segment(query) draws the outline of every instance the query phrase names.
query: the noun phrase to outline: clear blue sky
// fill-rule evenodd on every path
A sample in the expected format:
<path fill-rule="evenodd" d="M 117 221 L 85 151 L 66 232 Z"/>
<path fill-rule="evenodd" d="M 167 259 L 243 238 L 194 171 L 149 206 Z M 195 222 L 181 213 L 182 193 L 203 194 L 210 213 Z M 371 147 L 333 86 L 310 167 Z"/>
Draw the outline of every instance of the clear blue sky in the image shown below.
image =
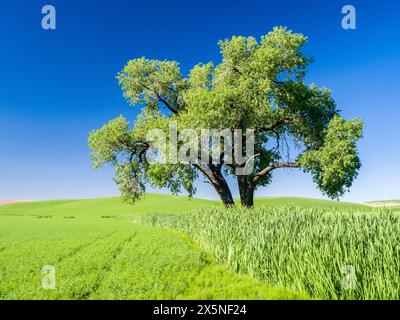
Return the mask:
<path fill-rule="evenodd" d="M 89 131 L 122 114 L 133 120 L 138 112 L 124 101 L 115 76 L 129 59 L 144 56 L 150 58 L 178 60 L 185 74 L 196 63 L 220 60 L 217 40 L 236 35 L 252 35 L 258 37 L 269 32 L 274 25 L 284 25 L 309 37 L 306 51 L 314 56 L 315 60 L 306 80 L 332 89 L 334 97 L 346 118 L 362 117 L 366 122 L 365 137 L 359 145 L 363 165 L 358 179 L 344 200 L 359 201 L 400 198 L 400 110 L 399 106 L 400 96 L 400 5 L 398 1 L 299 1 L 238 0 L 232 1 L 124 1 L 60 0 L 17 1 L 0 1 L 0 198 L 45 199 L 105 196 L 117 194 L 110 169 L 92 171 L 88 157 L 87 138 Z M 322 197 L 308 175 L 293 171 L 283 171 L 275 174 L 275 179 L 269 187 L 258 191 L 259 196 L 297 196 Z M 57 10 L 57 30 L 47 32 L 41 28 L 41 7 L 46 4 L 53 4 Z M 341 27 L 341 7 L 346 4 L 353 4 L 357 11 L 357 29 L 344 31 Z M 198 196 L 214 197 L 213 191 L 206 185 L 199 184 Z"/>

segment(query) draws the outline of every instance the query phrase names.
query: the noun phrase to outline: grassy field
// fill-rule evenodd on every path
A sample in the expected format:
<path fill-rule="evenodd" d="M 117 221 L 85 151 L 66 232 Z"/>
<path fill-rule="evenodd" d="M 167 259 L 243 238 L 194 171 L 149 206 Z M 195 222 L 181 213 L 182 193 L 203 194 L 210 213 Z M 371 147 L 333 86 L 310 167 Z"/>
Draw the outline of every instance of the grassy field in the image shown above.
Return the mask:
<path fill-rule="evenodd" d="M 135 207 L 122 204 L 118 198 L 86 200 L 70 200 L 26 203 L 0 206 L 0 299 L 256 299 L 299 299 L 306 298 L 305 294 L 271 286 L 244 275 L 239 275 L 216 263 L 212 257 L 190 242 L 181 234 L 163 229 L 132 223 L 132 216 L 159 212 L 181 214 L 196 208 L 215 206 L 219 206 L 218 202 L 161 195 L 149 195 Z M 46 265 L 54 266 L 56 271 L 56 289 L 43 289 L 41 285 L 43 275 L 42 268 Z"/>
<path fill-rule="evenodd" d="M 152 225 L 161 226 L 181 231 L 214 256 L 220 262 L 234 271 L 274 285 L 286 287 L 296 291 L 306 291 L 312 298 L 331 299 L 400 299 L 400 213 L 393 210 L 373 210 L 363 207 L 343 207 L 326 206 L 311 208 L 275 204 L 250 211 L 241 209 L 229 210 L 214 208 L 190 213 L 186 215 L 157 215 L 142 217 L 141 221 Z"/>
<path fill-rule="evenodd" d="M 148 195 L 134 207 L 122 204 L 119 198 L 33 202 L 0 206 L 0 299 L 288 299 L 321 298 L 338 299 L 399 298 L 399 218 L 396 210 L 378 212 L 376 208 L 357 204 L 298 198 L 260 198 L 255 201 L 257 209 L 252 211 L 224 210 L 219 202 L 166 195 Z M 341 285 L 343 265 L 355 265 L 357 289 L 345 292 Z M 43 277 L 42 268 L 46 265 L 54 266 L 56 271 L 56 289 L 42 289 L 41 282 Z"/>

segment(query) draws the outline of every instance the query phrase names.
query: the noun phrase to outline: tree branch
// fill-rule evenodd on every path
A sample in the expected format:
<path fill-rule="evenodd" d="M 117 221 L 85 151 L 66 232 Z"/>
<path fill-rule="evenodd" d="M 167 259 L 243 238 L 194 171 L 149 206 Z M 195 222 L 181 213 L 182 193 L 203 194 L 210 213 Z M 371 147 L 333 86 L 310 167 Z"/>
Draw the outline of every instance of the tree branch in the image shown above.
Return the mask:
<path fill-rule="evenodd" d="M 164 99 L 156 92 L 154 93 L 156 94 L 159 101 L 161 101 L 172 113 L 177 114 L 178 114 L 178 111 L 171 106 L 168 102 L 168 101 Z"/>
<path fill-rule="evenodd" d="M 153 91 L 154 95 L 155 93 L 159 101 L 163 103 L 172 113 L 176 114 L 178 113 L 177 109 L 173 108 L 168 101 L 161 97 L 161 95 L 159 93 L 152 89 L 150 87 L 143 83 L 140 83 L 141 86 L 147 90 L 152 91 Z"/>
<path fill-rule="evenodd" d="M 283 163 L 278 163 L 268 166 L 256 174 L 254 178 L 253 179 L 253 184 L 255 184 L 264 176 L 274 170 L 280 168 L 298 168 L 299 166 L 300 165 L 296 162 L 281 162 Z"/>
<path fill-rule="evenodd" d="M 274 123 L 270 125 L 263 128 L 259 128 L 258 131 L 260 133 L 268 132 L 272 132 L 277 128 L 282 125 L 290 124 L 293 119 L 292 117 L 287 117 L 282 119 L 281 119 Z"/>
<path fill-rule="evenodd" d="M 143 155 L 146 153 L 150 146 L 147 142 L 141 141 L 134 141 L 133 143 L 132 141 L 133 152 L 132 150 L 129 159 L 130 163 L 134 162 L 133 161 L 133 157 L 136 156 L 138 157 L 139 161 L 143 161 Z M 142 147 L 142 151 L 141 149 L 138 153 L 137 147 L 140 146 Z"/>
<path fill-rule="evenodd" d="M 217 182 L 216 181 L 212 172 L 207 168 L 203 165 L 199 163 L 193 163 L 193 166 L 200 170 L 210 181 L 212 185 L 213 184 Z"/>

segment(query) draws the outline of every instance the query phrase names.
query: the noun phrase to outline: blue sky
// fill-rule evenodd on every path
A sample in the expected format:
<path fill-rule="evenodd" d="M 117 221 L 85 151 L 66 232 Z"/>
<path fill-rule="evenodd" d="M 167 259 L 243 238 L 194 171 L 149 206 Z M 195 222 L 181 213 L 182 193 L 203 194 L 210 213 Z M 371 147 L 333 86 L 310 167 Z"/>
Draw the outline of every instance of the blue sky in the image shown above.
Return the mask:
<path fill-rule="evenodd" d="M 178 60 L 185 75 L 196 62 L 220 61 L 217 41 L 234 35 L 252 35 L 258 37 L 269 32 L 276 25 L 284 25 L 309 37 L 309 43 L 305 50 L 315 58 L 306 80 L 332 89 L 335 100 L 346 118 L 362 117 L 366 124 L 364 139 L 359 145 L 363 165 L 358 178 L 344 200 L 357 201 L 400 198 L 400 131 L 398 125 L 400 117 L 400 86 L 398 78 L 400 71 L 400 3 L 396 1 L 294 1 L 251 1 L 122 1 L 60 0 L 27 1 L 15 0 L 0 3 L 0 198 L 35 199 L 50 199 L 107 196 L 118 194 L 110 169 L 92 170 L 88 156 L 87 134 L 121 113 L 133 120 L 139 111 L 128 105 L 123 98 L 115 77 L 129 59 L 145 56 L 149 58 Z M 295 196 L 322 197 L 309 176 L 296 171 L 276 172 L 273 184 L 256 192 L 263 196 Z M 57 12 L 57 30 L 43 30 L 41 26 L 41 7 L 47 4 L 55 5 Z M 343 30 L 341 26 L 341 8 L 346 4 L 353 4 L 357 11 L 357 30 Z M 198 196 L 216 198 L 213 190 L 207 185 L 198 184 Z"/>

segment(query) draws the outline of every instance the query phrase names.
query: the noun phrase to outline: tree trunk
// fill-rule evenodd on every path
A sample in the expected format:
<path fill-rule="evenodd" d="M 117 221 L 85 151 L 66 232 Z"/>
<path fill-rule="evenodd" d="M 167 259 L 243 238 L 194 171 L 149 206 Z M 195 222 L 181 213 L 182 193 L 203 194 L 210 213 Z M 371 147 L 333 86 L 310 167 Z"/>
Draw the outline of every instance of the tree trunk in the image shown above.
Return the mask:
<path fill-rule="evenodd" d="M 221 167 L 209 163 L 208 167 L 200 164 L 194 164 L 194 166 L 202 172 L 208 179 L 210 183 L 215 189 L 220 197 L 225 207 L 232 207 L 235 205 L 229 186 L 221 172 Z"/>
<path fill-rule="evenodd" d="M 213 174 L 212 184 L 219 195 L 225 207 L 231 207 L 235 206 L 235 204 L 229 186 L 221 172 L 221 168 L 217 166 L 210 164 L 209 167 L 211 171 Z"/>
<path fill-rule="evenodd" d="M 238 181 L 239 193 L 240 193 L 241 205 L 246 208 L 252 208 L 254 205 L 254 185 L 253 185 L 249 176 L 239 176 L 237 177 Z"/>
<path fill-rule="evenodd" d="M 220 182 L 213 184 L 213 185 L 215 189 L 219 195 L 225 207 L 233 207 L 235 204 L 229 187 L 225 180 L 224 182 Z"/>

